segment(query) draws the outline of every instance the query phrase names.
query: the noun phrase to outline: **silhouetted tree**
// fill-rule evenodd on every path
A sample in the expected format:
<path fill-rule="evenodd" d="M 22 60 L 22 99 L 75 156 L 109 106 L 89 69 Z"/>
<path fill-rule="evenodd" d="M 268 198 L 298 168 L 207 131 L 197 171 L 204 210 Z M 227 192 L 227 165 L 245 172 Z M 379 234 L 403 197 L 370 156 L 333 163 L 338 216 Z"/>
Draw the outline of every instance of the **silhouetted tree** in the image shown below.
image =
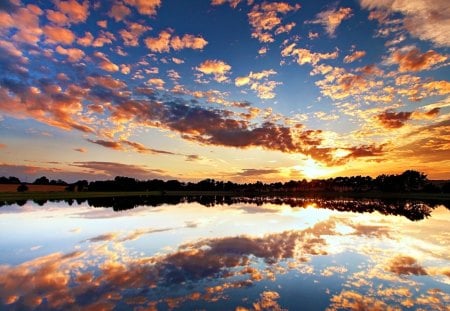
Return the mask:
<path fill-rule="evenodd" d="M 0 176 L 0 184 L 19 184 L 21 183 L 19 179 L 17 177 L 9 176 L 11 177 L 6 177 L 2 176 L 1 178 Z"/>
<path fill-rule="evenodd" d="M 33 184 L 38 185 L 49 185 L 50 183 L 49 179 L 47 177 L 43 176 L 41 177 L 36 179 L 33 183 Z"/>
<path fill-rule="evenodd" d="M 28 187 L 26 184 L 23 183 L 21 184 L 17 187 L 17 191 L 20 192 L 24 192 L 28 191 L 29 188 Z"/>

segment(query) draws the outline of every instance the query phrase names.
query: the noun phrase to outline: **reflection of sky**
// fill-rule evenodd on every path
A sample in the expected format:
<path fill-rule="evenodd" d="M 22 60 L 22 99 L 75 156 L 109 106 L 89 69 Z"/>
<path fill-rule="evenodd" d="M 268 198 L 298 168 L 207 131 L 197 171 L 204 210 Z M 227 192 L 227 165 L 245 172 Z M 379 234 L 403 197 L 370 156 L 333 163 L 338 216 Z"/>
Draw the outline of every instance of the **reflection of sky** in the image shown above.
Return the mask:
<path fill-rule="evenodd" d="M 444 309 L 450 302 L 450 257 L 448 249 L 450 238 L 447 229 L 450 224 L 449 210 L 441 206 L 435 209 L 430 218 L 415 223 L 402 216 L 386 216 L 378 213 L 362 214 L 309 207 L 305 208 L 292 208 L 286 205 L 265 205 L 240 204 L 207 208 L 197 203 L 185 203 L 172 206 L 144 207 L 117 212 L 104 208 L 93 208 L 83 204 L 70 207 L 61 203 L 49 203 L 43 206 L 28 203 L 22 207 L 13 206 L 0 208 L 0 233 L 9 238 L 0 240 L 0 307 L 23 308 L 65 309 L 69 306 L 99 309 L 125 308 L 135 306 L 157 309 L 213 309 L 264 310 L 281 308 L 294 309 L 300 304 L 307 309 L 357 309 L 363 305 L 371 309 L 385 310 L 388 306 L 400 308 Z"/>

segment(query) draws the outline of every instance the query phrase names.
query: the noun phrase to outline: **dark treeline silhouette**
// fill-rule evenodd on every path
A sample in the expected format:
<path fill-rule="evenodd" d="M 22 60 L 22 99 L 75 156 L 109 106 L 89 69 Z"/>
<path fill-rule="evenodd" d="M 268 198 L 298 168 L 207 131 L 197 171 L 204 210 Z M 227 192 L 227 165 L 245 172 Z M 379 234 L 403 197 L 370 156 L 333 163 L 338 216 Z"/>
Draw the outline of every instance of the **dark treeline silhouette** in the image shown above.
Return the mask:
<path fill-rule="evenodd" d="M 295 181 L 267 183 L 259 181 L 252 183 L 239 183 L 219 181 L 212 179 L 205 179 L 198 182 L 183 182 L 176 180 L 169 180 L 165 181 L 160 179 L 142 180 L 128 177 L 118 176 L 112 180 L 94 181 L 80 180 L 69 185 L 61 180 L 49 180 L 45 175 L 35 180 L 32 184 L 45 185 L 67 185 L 66 190 L 71 191 L 93 191 L 97 192 L 140 191 L 220 191 L 259 195 L 272 193 L 276 194 L 283 193 L 325 191 L 338 192 L 366 192 L 370 191 L 393 192 L 409 192 L 450 193 L 450 181 L 438 184 L 428 180 L 425 174 L 414 170 L 407 170 L 401 174 L 393 175 L 382 174 L 375 178 L 368 176 L 338 177 L 326 179 L 319 179 L 308 181 L 304 179 Z M 0 183 L 21 183 L 17 177 L 0 177 Z"/>
<path fill-rule="evenodd" d="M 265 212 L 264 208 L 260 209 L 264 204 L 278 205 L 287 205 L 293 208 L 305 208 L 309 207 L 329 209 L 344 212 L 348 212 L 369 213 L 378 212 L 384 215 L 390 215 L 403 216 L 413 221 L 418 221 L 430 216 L 433 209 L 444 203 L 437 200 L 416 201 L 412 200 L 360 199 L 334 199 L 291 197 L 263 196 L 251 197 L 210 196 L 133 196 L 129 197 L 114 197 L 79 199 L 51 200 L 32 200 L 37 204 L 42 206 L 48 202 L 58 202 L 63 201 L 72 206 L 75 202 L 79 205 L 86 203 L 91 207 L 100 208 L 111 208 L 115 211 L 121 211 L 133 209 L 141 206 L 150 207 L 156 207 L 164 204 L 175 205 L 183 203 L 198 203 L 209 208 L 236 205 L 241 209 L 246 210 L 250 213 L 254 213 Z M 27 202 L 23 200 L 15 203 L 22 206 Z M 0 200 L 0 206 L 4 205 Z M 449 204 L 444 207 L 450 208 Z M 271 208 L 270 212 L 274 212 Z"/>
<path fill-rule="evenodd" d="M 395 192 L 445 192 L 450 193 L 450 182 L 438 186 L 429 181 L 424 173 L 412 170 L 408 170 L 403 173 L 396 175 L 388 175 L 384 174 L 374 178 L 367 176 L 340 177 L 318 180 L 314 180 L 308 181 L 304 179 L 297 181 L 292 180 L 287 182 L 264 183 L 260 181 L 253 183 L 236 183 L 229 181 L 225 182 L 212 179 L 205 179 L 196 183 L 192 182 L 181 182 L 177 180 L 170 180 L 166 181 L 157 179 L 143 181 L 128 177 L 117 176 L 114 180 L 98 181 L 88 182 L 85 180 L 79 181 L 69 186 L 69 190 L 81 191 L 85 190 L 90 191 L 218 191 L 237 192 L 255 194 L 293 192 L 329 191 L 338 192 L 363 192 L 370 191 Z"/>

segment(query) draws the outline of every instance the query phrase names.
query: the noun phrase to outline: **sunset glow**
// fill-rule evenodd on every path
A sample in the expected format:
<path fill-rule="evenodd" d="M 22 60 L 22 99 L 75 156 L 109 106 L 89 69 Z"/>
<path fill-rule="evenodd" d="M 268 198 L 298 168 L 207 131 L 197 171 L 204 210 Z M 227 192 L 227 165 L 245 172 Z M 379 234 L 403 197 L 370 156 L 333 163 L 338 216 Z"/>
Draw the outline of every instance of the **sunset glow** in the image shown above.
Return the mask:
<path fill-rule="evenodd" d="M 243 182 L 264 181 L 280 181 L 403 172 L 409 168 L 425 172 L 430 179 L 450 179 L 450 72 L 449 68 L 450 24 L 448 1 L 401 0 L 307 1 L 209 0 L 195 1 L 152 0 L 148 1 L 124 0 L 102 1 L 80 0 L 29 1 L 25 0 L 4 0 L 0 6 L 0 176 L 15 176 L 30 182 L 40 176 L 69 181 L 107 179 L 119 175 L 145 179 L 157 178 L 196 181 L 206 178 Z"/>

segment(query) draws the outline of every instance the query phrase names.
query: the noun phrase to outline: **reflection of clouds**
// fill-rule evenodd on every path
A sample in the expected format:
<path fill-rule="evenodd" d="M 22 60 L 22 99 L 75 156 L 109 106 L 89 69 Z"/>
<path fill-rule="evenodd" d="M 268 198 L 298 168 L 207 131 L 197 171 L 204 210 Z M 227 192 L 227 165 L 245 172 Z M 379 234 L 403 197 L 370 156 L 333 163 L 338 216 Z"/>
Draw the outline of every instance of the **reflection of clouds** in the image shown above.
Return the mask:
<path fill-rule="evenodd" d="M 288 231 L 277 234 L 269 234 L 263 237 L 242 236 L 217 239 L 208 239 L 182 245 L 177 251 L 164 255 L 136 258 L 129 257 L 123 247 L 122 243 L 139 237 L 140 235 L 169 229 L 142 229 L 123 235 L 114 232 L 96 236 L 84 241 L 92 243 L 85 252 L 75 252 L 65 255 L 57 253 L 42 257 L 14 267 L 4 266 L 0 267 L 0 297 L 3 303 L 8 303 L 15 308 L 26 308 L 47 307 L 64 309 L 70 305 L 88 301 L 96 303 L 90 307 L 101 308 L 113 304 L 117 298 L 132 303 L 149 303 L 156 298 L 159 302 L 164 301 L 168 306 L 177 304 L 177 298 L 160 297 L 153 294 L 146 298 L 140 298 L 131 291 L 145 289 L 159 291 L 165 288 L 170 292 L 172 286 L 216 278 L 222 278 L 224 282 L 216 286 L 205 288 L 199 296 L 180 297 L 181 302 L 196 299 L 212 300 L 221 298 L 225 289 L 247 287 L 264 278 L 273 278 L 275 273 L 281 273 L 285 269 L 275 265 L 285 259 L 307 260 L 308 256 L 319 254 L 326 254 L 323 234 L 332 234 L 332 224 L 319 224 L 302 231 Z M 263 293 L 260 300 L 253 305 L 275 306 L 275 296 L 269 293 Z M 258 269 L 252 263 L 265 262 L 268 268 L 273 265 L 273 269 Z M 246 280 L 226 282 L 236 276 L 244 276 Z M 102 241 L 106 244 L 96 245 Z"/>
<path fill-rule="evenodd" d="M 427 249 L 403 243 L 413 229 L 422 232 L 422 241 L 430 244 L 443 242 L 441 229 L 448 223 L 447 211 L 439 219 L 439 229 L 429 241 L 430 235 L 423 233 L 431 232 L 436 223 L 431 219 L 412 225 L 406 218 L 380 216 L 376 213 L 368 215 L 345 213 L 330 213 L 325 220 L 316 220 L 312 226 L 302 230 L 289 230 L 257 236 L 245 235 L 217 238 L 207 238 L 186 243 L 176 249 L 146 257 L 133 257 L 125 246 L 131 246 L 125 242 L 136 240 L 147 234 L 160 233 L 186 228 L 196 228 L 200 221 L 186 220 L 176 225 L 161 228 L 145 227 L 125 232 L 119 227 L 116 232 L 102 233 L 88 239 L 79 245 L 84 250 L 65 255 L 57 253 L 46 256 L 15 266 L 0 266 L 0 301 L 12 309 L 51 308 L 62 309 L 73 308 L 98 310 L 103 309 L 140 307 L 150 310 L 182 307 L 195 309 L 203 303 L 229 299 L 239 289 L 247 292 L 259 290 L 260 281 L 282 280 L 278 275 L 290 272 L 314 278 L 326 277 L 338 274 L 344 280 L 344 289 L 330 300 L 330 310 L 355 309 L 386 310 L 390 307 L 405 308 L 441 309 L 450 303 L 449 295 L 442 291 L 437 290 L 425 292 L 427 287 L 411 276 L 421 275 L 421 279 L 438 284 L 448 284 L 450 273 L 445 257 L 438 258 Z M 240 306 L 237 310 L 277 310 L 281 308 L 277 301 L 283 296 L 283 286 L 279 292 L 272 292 L 266 288 L 260 296 L 234 302 Z M 348 251 L 361 256 L 360 264 L 351 267 L 350 261 L 340 262 L 333 256 Z M 319 260 L 333 260 L 332 266 L 315 268 L 313 257 L 318 255 Z M 189 219 L 196 219 L 196 214 L 189 211 Z M 402 254 L 397 247 L 402 242 Z M 444 243 L 438 247 L 448 248 Z"/>
<path fill-rule="evenodd" d="M 107 233 L 105 234 L 99 235 L 86 240 L 84 241 L 93 243 L 97 242 L 101 242 L 112 241 L 116 239 L 118 235 L 117 233 Z"/>
<path fill-rule="evenodd" d="M 331 304 L 327 309 L 328 311 L 337 310 L 401 310 L 405 308 L 410 308 L 414 307 L 418 310 L 448 310 L 448 305 L 450 302 L 450 295 L 439 289 L 431 289 L 421 294 L 417 297 L 412 297 L 411 291 L 406 288 L 394 289 L 378 290 L 376 293 L 367 295 L 350 290 L 343 290 L 340 294 L 336 295 L 331 298 Z"/>
<path fill-rule="evenodd" d="M 417 261 L 417 260 L 409 256 L 398 256 L 394 258 L 393 258 L 388 265 L 388 270 L 399 275 L 407 275 L 411 274 L 416 275 L 426 275 L 428 274 L 425 270 Z"/>
<path fill-rule="evenodd" d="M 277 301 L 280 297 L 279 293 L 274 291 L 264 291 L 264 292 L 260 294 L 260 298 L 258 301 L 254 302 L 252 308 L 250 309 L 243 307 L 240 306 L 236 308 L 236 311 L 247 311 L 253 310 L 257 311 L 262 310 L 266 310 L 281 311 L 283 310 Z"/>
<path fill-rule="evenodd" d="M 68 254 L 55 253 L 50 255 L 38 258 L 15 267 L 0 266 L 0 298 L 6 303 L 12 304 L 16 303 L 20 306 L 30 308 L 35 308 L 41 305 L 45 301 L 47 308 L 60 308 L 75 301 L 71 290 L 68 286 L 72 276 L 67 272 L 82 264 L 78 260 L 85 254 L 81 252 L 73 252 Z"/>
<path fill-rule="evenodd" d="M 321 275 L 327 277 L 332 276 L 335 274 L 343 274 L 347 272 L 348 270 L 348 269 L 342 266 L 330 266 L 326 268 L 321 272 Z"/>

